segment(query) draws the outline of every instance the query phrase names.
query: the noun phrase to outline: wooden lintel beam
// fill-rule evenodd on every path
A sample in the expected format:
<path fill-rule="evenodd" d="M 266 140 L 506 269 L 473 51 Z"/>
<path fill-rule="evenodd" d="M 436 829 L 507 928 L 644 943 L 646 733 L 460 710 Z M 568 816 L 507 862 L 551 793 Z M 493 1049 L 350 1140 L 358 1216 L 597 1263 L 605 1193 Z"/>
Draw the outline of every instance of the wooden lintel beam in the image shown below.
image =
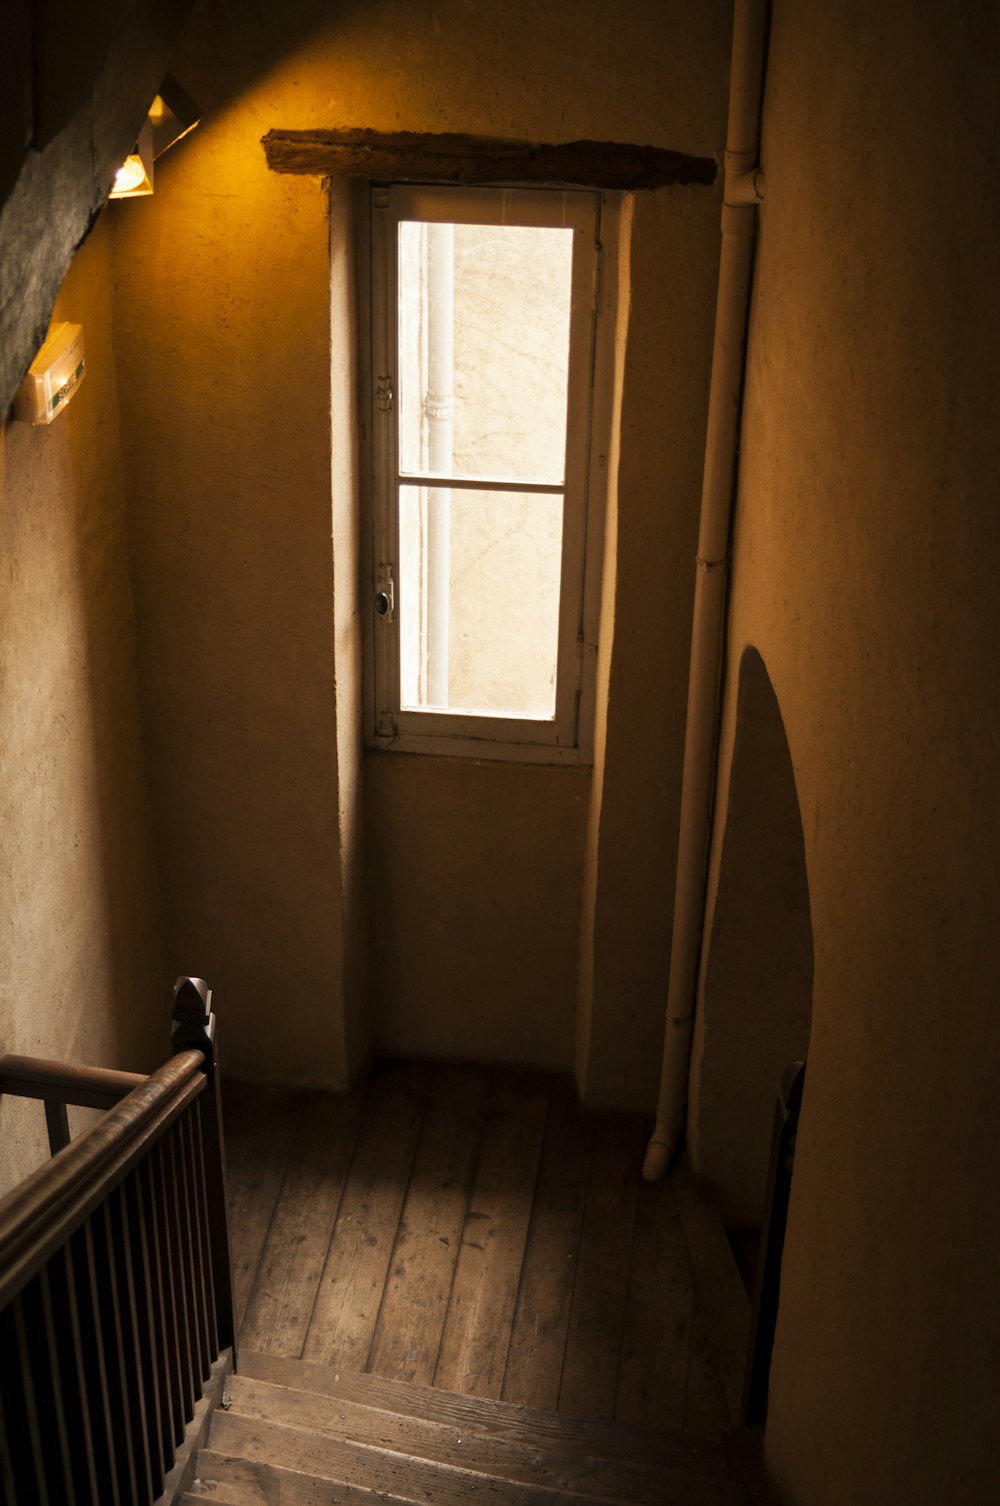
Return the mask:
<path fill-rule="evenodd" d="M 493 184 L 539 184 L 627 190 L 650 189 L 668 185 L 712 185 L 718 172 L 716 160 L 655 147 L 585 140 L 554 144 L 499 139 L 454 133 L 424 134 L 405 132 L 383 133 L 365 129 L 336 130 L 270 130 L 262 140 L 269 168 L 277 172 L 354 178 L 391 182 L 438 182 L 470 185 Z"/>

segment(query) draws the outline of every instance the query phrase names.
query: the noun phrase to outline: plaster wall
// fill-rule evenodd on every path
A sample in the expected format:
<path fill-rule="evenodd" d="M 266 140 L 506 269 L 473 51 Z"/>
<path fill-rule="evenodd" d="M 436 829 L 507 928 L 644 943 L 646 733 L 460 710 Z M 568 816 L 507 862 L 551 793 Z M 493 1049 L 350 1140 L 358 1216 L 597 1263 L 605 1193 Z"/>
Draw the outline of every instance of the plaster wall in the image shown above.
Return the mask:
<path fill-rule="evenodd" d="M 356 645 L 332 626 L 331 585 L 343 592 L 330 520 L 353 501 L 331 483 L 326 196 L 317 180 L 270 176 L 258 142 L 268 128 L 339 125 L 422 131 L 458 130 L 557 141 L 591 136 L 712 152 L 722 143 L 728 56 L 729 7 L 576 4 L 346 3 L 336 8 L 305 3 L 197 6 L 172 69 L 207 112 L 199 131 L 163 160 L 155 198 L 117 219 L 117 279 L 132 561 L 170 954 L 210 977 L 231 1012 L 226 1054 L 232 1070 L 287 1079 L 341 1083 L 354 1067 L 337 1022 L 345 1001 L 344 930 L 330 920 L 359 870 L 345 843 L 337 760 L 354 729 L 332 695 L 340 653 Z M 595 819 L 589 876 L 604 884 L 595 905 L 592 1020 L 601 1042 L 589 1056 L 586 1083 L 592 1097 L 645 1108 L 654 1097 L 666 970 L 690 588 L 718 245 L 718 202 L 711 189 L 637 195 L 634 220 L 636 307 L 622 417 L 618 558 L 629 566 L 616 596 L 601 802 L 589 801 L 590 772 L 394 757 L 391 772 L 372 755 L 364 782 L 370 940 L 367 1018 L 378 1046 L 572 1066 L 584 842 Z M 440 1022 L 481 974 L 489 956 L 488 1007 L 464 1011 L 453 1036 Z M 407 850 L 432 858 L 433 887 L 407 879 Z"/>
<path fill-rule="evenodd" d="M 327 196 L 318 182 L 292 183 L 256 169 L 257 124 L 232 113 L 204 128 L 196 150 L 166 155 L 154 197 L 115 205 L 116 348 L 119 355 L 129 539 L 138 628 L 138 660 L 149 739 L 149 770 L 170 966 L 212 982 L 227 1071 L 237 1076 L 345 1087 L 356 1065 L 348 1060 L 348 1034 L 357 999 L 347 997 L 337 712 L 336 642 L 331 468 L 350 473 L 349 456 L 331 457 L 330 280 Z"/>
<path fill-rule="evenodd" d="M 588 770 L 449 760 L 449 778 L 441 778 L 437 758 L 372 753 L 367 768 L 368 891 L 370 898 L 370 991 L 380 1039 L 403 1056 L 523 1063 L 565 1072 L 571 1064 L 582 866 L 583 821 L 590 781 Z"/>
<path fill-rule="evenodd" d="M 57 302 L 55 318 L 83 324 L 88 372 L 70 404 L 47 429 L 9 421 L 0 434 L 0 552 L 5 563 L 0 590 L 0 831 L 0 908 L 5 920 L 0 936 L 0 1051 L 145 1071 L 169 1056 L 170 984 L 161 949 L 157 892 L 144 782 L 125 541 L 114 364 L 112 356 L 108 227 L 102 220 L 75 261 Z M 41 1104 L 0 1099 L 1 1187 L 5 1191 L 48 1155 Z"/>
<path fill-rule="evenodd" d="M 795 1506 L 981 1503 L 996 1480 L 998 1202 L 994 1151 L 1000 1130 L 995 1074 L 1000 1038 L 996 969 L 1000 646 L 996 599 L 1000 544 L 996 497 L 1000 201 L 995 170 L 997 19 L 971 0 L 949 10 L 891 0 L 877 8 L 847 0 L 808 9 L 781 0 L 774 6 L 763 127 L 766 184 L 752 309 L 734 560 L 730 663 L 749 642 L 764 656 L 783 717 L 801 806 L 815 951 L 812 1035 L 783 1273 L 766 1442 L 770 1471 Z"/>

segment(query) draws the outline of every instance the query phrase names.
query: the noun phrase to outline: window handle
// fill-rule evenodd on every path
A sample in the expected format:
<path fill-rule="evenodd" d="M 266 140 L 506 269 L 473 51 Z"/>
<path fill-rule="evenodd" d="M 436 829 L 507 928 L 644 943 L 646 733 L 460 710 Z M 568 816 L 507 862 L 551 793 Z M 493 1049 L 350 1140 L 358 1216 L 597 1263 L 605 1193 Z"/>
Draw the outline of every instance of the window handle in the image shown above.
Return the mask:
<path fill-rule="evenodd" d="M 374 599 L 374 606 L 376 614 L 385 622 L 392 622 L 394 613 L 394 583 L 391 565 L 381 565 L 377 573 L 377 589 Z"/>

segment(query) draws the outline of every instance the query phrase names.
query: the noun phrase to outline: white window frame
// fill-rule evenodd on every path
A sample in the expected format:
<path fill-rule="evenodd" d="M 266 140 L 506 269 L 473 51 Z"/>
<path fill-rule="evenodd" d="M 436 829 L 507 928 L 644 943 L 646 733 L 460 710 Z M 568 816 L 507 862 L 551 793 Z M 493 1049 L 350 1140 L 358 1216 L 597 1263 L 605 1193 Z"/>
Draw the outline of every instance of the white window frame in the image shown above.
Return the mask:
<path fill-rule="evenodd" d="M 365 742 L 375 748 L 521 761 L 578 763 L 592 761 L 600 571 L 611 422 L 612 314 L 606 260 L 608 221 L 616 221 L 616 203 L 593 191 L 397 184 L 371 186 L 367 257 L 371 308 L 371 335 L 367 362 L 369 466 L 368 547 L 370 574 L 364 612 L 367 622 Z M 570 227 L 574 231 L 565 476 L 561 486 L 457 477 L 459 483 L 485 490 L 562 492 L 564 500 L 555 708 L 554 718 L 476 715 L 457 710 L 401 709 L 400 701 L 399 611 L 378 615 L 376 600 L 398 589 L 398 487 L 405 478 L 399 470 L 396 390 L 397 354 L 396 263 L 399 221 Z"/>

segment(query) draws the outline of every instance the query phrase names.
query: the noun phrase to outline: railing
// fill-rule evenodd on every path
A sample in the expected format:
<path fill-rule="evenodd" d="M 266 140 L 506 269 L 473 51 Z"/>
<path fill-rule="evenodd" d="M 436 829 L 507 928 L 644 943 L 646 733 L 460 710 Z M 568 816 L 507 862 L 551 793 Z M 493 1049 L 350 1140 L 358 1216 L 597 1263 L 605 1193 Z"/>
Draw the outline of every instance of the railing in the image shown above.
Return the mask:
<path fill-rule="evenodd" d="M 149 1077 L 15 1057 L 0 1058 L 0 1091 L 44 1100 L 53 1158 L 0 1202 L 0 1480 L 3 1500 L 14 1506 L 143 1506 L 160 1498 L 219 1356 L 235 1346 L 222 1139 L 209 991 L 199 979 L 180 979 L 175 992 L 174 1057 Z M 101 1118 L 74 1141 L 69 1140 L 66 1104 L 106 1108 Z"/>

